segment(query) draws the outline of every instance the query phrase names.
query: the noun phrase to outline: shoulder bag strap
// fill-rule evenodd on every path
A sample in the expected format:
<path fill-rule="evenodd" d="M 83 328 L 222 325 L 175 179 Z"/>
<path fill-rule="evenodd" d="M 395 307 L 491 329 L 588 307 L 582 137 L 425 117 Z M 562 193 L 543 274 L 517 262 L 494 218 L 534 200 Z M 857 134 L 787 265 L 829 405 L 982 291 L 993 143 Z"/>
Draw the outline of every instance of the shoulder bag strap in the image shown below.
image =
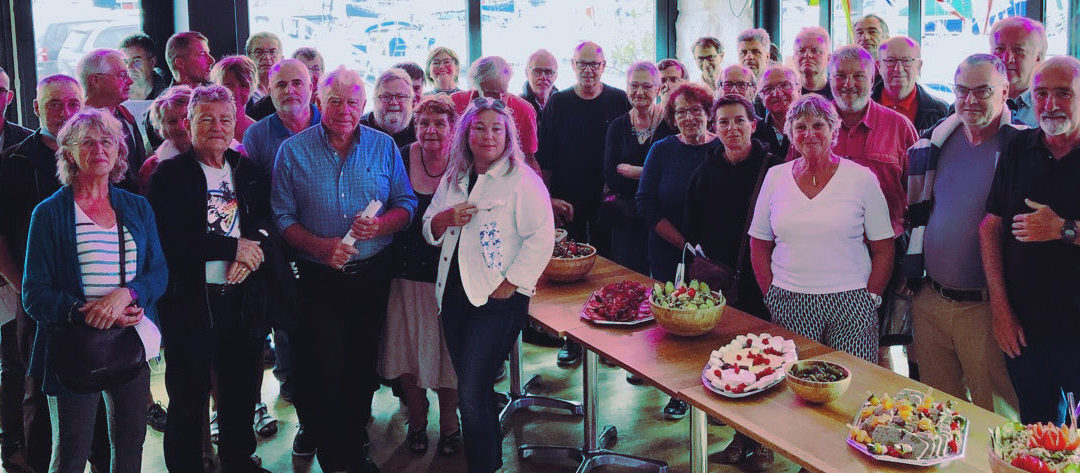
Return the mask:
<path fill-rule="evenodd" d="M 746 219 L 742 232 L 740 246 L 735 269 L 734 279 L 737 286 L 741 277 L 741 273 L 745 260 L 745 253 L 749 238 L 748 234 L 756 204 L 756 201 L 762 185 L 764 177 L 769 166 L 768 152 L 764 154 L 762 164 L 761 164 L 751 196 L 748 207 Z"/>
<path fill-rule="evenodd" d="M 119 256 L 120 287 L 126 287 L 126 247 L 123 226 L 118 217 L 116 223 L 118 240 Z"/>

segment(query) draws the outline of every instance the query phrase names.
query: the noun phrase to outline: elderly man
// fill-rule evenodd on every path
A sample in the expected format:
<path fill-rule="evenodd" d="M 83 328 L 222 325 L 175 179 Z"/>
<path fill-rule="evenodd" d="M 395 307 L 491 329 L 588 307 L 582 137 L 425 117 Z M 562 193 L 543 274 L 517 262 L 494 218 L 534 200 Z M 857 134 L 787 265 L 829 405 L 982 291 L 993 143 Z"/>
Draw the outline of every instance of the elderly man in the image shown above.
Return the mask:
<path fill-rule="evenodd" d="M 537 148 L 537 121 L 535 109 L 526 100 L 507 92 L 511 76 L 513 71 L 509 63 L 500 56 L 488 56 L 475 60 L 469 71 L 469 78 L 473 90 L 455 92 L 450 96 L 460 116 L 472 101 L 480 96 L 502 100 L 511 110 L 518 132 L 520 148 L 525 155 L 527 164 L 539 173 L 540 168 L 535 159 Z"/>
<path fill-rule="evenodd" d="M 128 175 L 120 185 L 134 192 L 138 188 L 136 175 L 147 156 L 143 138 L 135 118 L 121 103 L 128 100 L 130 87 L 133 83 L 125 64 L 125 55 L 119 51 L 110 49 L 96 49 L 86 54 L 76 65 L 76 73 L 82 83 L 85 93 L 85 106 L 107 109 L 123 123 L 128 152 Z"/>
<path fill-rule="evenodd" d="M 158 303 L 163 337 L 169 340 L 169 360 L 165 376 L 170 408 L 164 434 L 164 459 L 169 472 L 191 472 L 203 469 L 202 426 L 194 421 L 205 415 L 212 374 L 216 374 L 216 407 L 219 430 L 218 454 L 223 472 L 269 473 L 253 461 L 256 443 L 251 416 L 259 399 L 257 387 L 261 377 L 262 341 L 268 331 L 267 310 L 270 296 L 260 279 L 247 279 L 253 273 L 265 276 L 263 244 L 272 244 L 268 238 L 272 225 L 267 178 L 259 167 L 229 148 L 235 124 L 236 108 L 231 92 L 221 85 L 211 85 L 194 89 L 185 122 L 191 137 L 191 150 L 161 162 L 152 175 L 147 196 L 155 214 L 162 248 L 169 267 L 170 288 Z"/>
<path fill-rule="evenodd" d="M 882 17 L 874 14 L 867 14 L 860 18 L 853 26 L 855 40 L 855 44 L 862 47 L 872 54 L 876 61 L 879 57 L 879 48 L 890 36 L 888 24 Z"/>
<path fill-rule="evenodd" d="M 542 110 L 553 92 L 559 90 L 553 85 L 558 76 L 558 62 L 554 55 L 546 49 L 541 49 L 532 53 L 527 59 L 526 68 L 527 81 L 524 86 L 524 90 L 520 97 L 532 105 L 538 121 Z"/>
<path fill-rule="evenodd" d="M 376 369 L 379 341 L 384 323 L 391 271 L 389 246 L 395 233 L 404 228 L 413 216 L 417 204 L 396 144 L 389 136 L 359 124 L 366 100 L 361 74 L 341 67 L 325 75 L 318 91 L 323 115 L 321 125 L 310 127 L 282 143 L 275 166 L 272 203 L 277 226 L 297 252 L 302 305 L 309 314 L 316 314 L 290 333 L 296 368 L 298 394 L 311 408 L 304 425 L 312 439 L 323 471 L 378 472 L 367 451 L 368 436 L 365 427 L 370 419 L 372 397 L 379 384 Z M 375 217 L 362 214 L 372 200 L 383 204 Z M 411 90 L 382 93 L 402 94 L 411 104 Z M 391 83 L 407 84 L 395 78 Z"/>
<path fill-rule="evenodd" d="M 909 226 L 913 229 L 904 271 L 909 280 L 925 280 L 913 301 L 914 347 L 920 360 L 920 381 L 965 400 L 969 392 L 971 402 L 1007 417 L 1015 417 L 1017 400 L 1005 368 L 1004 358 L 993 336 L 991 307 L 988 300 L 987 281 L 980 255 L 978 228 L 986 213 L 985 206 L 1000 153 L 1018 129 L 1010 125 L 1011 114 L 1005 105 L 1008 87 L 1005 67 L 994 55 L 976 54 L 968 57 L 957 68 L 954 87 L 958 111 L 933 128 L 909 150 L 911 172 L 908 181 Z M 882 57 L 888 55 L 883 46 Z"/>
<path fill-rule="evenodd" d="M 657 67 L 660 73 L 660 88 L 658 98 L 662 103 L 678 83 L 684 81 L 689 80 L 689 76 L 683 64 L 676 59 L 666 58 L 657 63 Z"/>
<path fill-rule="evenodd" d="M 31 135 L 33 131 L 6 120 L 3 118 L 7 106 L 14 100 L 14 93 L 11 89 L 11 84 L 10 79 L 6 71 L 0 66 L 0 150 L 19 143 Z"/>
<path fill-rule="evenodd" d="M 1021 422 L 1044 422 L 1063 423 L 1067 418 L 1062 392 L 1080 392 L 1079 364 L 1074 350 L 1080 340 L 1080 299 L 1077 295 L 1080 279 L 1080 241 L 1077 230 L 1080 215 L 1080 125 L 1080 60 L 1065 55 L 1046 59 L 1036 71 L 1032 83 L 1035 112 L 1039 120 L 1039 128 L 1021 131 L 1007 143 L 1000 159 L 987 202 L 987 214 L 980 227 L 981 252 L 989 290 L 993 332 L 998 344 L 1008 357 L 1006 366 L 1019 400 Z"/>
<path fill-rule="evenodd" d="M 309 47 L 300 47 L 292 54 L 292 58 L 301 61 L 309 71 L 311 86 L 311 103 L 316 104 L 317 95 L 315 92 L 323 70 L 325 69 L 325 63 L 321 54 L 316 49 Z M 271 90 L 269 95 L 265 96 L 256 103 L 248 113 L 251 118 L 257 121 L 274 114 L 276 110 L 273 98 L 273 82 L 271 78 L 269 85 Z"/>
<path fill-rule="evenodd" d="M 403 147 L 416 141 L 415 130 L 412 118 L 415 97 L 412 88 L 412 80 L 405 71 L 395 68 L 391 68 L 381 74 L 376 81 L 374 91 L 375 102 L 373 111 L 363 116 L 361 120 L 361 124 L 390 135 L 399 148 Z"/>
<path fill-rule="evenodd" d="M 708 87 L 711 91 L 715 92 L 720 68 L 723 62 L 724 54 L 724 49 L 722 43 L 717 38 L 711 37 L 701 37 L 693 44 L 691 49 L 697 65 L 701 73 L 701 82 Z"/>
<path fill-rule="evenodd" d="M 156 45 L 151 37 L 140 31 L 127 37 L 120 42 L 119 47 L 126 57 L 125 62 L 130 76 L 133 82 L 129 92 L 129 100 L 153 100 L 165 90 L 168 85 L 161 71 L 157 66 Z"/>
<path fill-rule="evenodd" d="M 254 104 L 264 97 L 268 96 L 270 92 L 269 75 L 270 68 L 282 59 L 284 54 L 280 38 L 274 33 L 263 31 L 251 35 L 245 45 L 245 54 L 257 64 L 258 83 L 256 88 L 252 90 L 251 96 L 246 110 L 249 114 L 253 110 Z"/>
<path fill-rule="evenodd" d="M 832 49 L 831 40 L 827 31 L 819 26 L 803 27 L 797 35 L 794 41 L 795 50 L 794 59 L 802 95 L 813 93 L 821 95 L 831 100 L 833 91 L 829 84 L 829 73 L 830 53 Z"/>
<path fill-rule="evenodd" d="M 949 114 L 949 105 L 931 95 L 918 83 L 922 65 L 921 48 L 917 42 L 907 36 L 895 36 L 882 43 L 877 64 L 884 82 L 875 86 L 872 96 L 874 101 L 903 115 L 911 121 L 920 135 Z"/>
<path fill-rule="evenodd" d="M 602 48 L 596 43 L 587 41 L 579 44 L 574 50 L 572 63 L 577 80 L 574 87 L 553 93 L 540 118 L 538 161 L 549 184 L 556 221 L 566 226 L 572 240 L 594 244 L 603 255 L 610 255 L 610 231 L 599 227 L 598 214 L 604 185 L 603 174 L 603 161 L 606 132 L 611 121 L 630 110 L 631 106 L 624 91 L 604 84 L 601 80 L 606 64 Z M 558 356 L 560 366 L 568 366 L 580 359 L 581 351 L 577 345 L 567 342 Z"/>
<path fill-rule="evenodd" d="M 771 45 L 771 39 L 769 33 L 765 30 L 761 28 L 755 28 L 746 30 L 740 33 L 737 38 L 737 47 L 739 60 L 739 64 L 751 70 L 756 77 L 760 78 L 766 68 L 770 65 L 769 56 Z"/>
<path fill-rule="evenodd" d="M 773 154 L 784 157 L 788 160 L 794 159 L 790 139 L 784 133 L 787 112 L 791 104 L 801 96 L 796 72 L 787 66 L 775 65 L 767 68 L 763 74 L 758 95 L 767 113 L 759 118 L 753 137 L 769 145 Z"/>
<path fill-rule="evenodd" d="M 1047 38 L 1045 28 L 1042 23 L 1022 16 L 1012 16 L 994 23 L 989 33 L 991 52 L 1005 63 L 1009 78 L 1009 108 L 1021 122 L 1032 127 L 1039 127 L 1039 120 L 1034 110 L 1034 104 L 1031 90 L 1032 74 L 1045 57 L 1047 48 Z"/>
<path fill-rule="evenodd" d="M 0 213 L 0 275 L 17 293 L 21 293 L 27 239 L 32 211 L 36 205 L 60 188 L 57 174 L 55 137 L 65 122 L 83 107 L 83 89 L 77 80 L 69 76 L 56 74 L 39 80 L 33 109 L 42 126 L 30 136 L 17 143 L 7 143 L 7 149 L 0 158 L 0 198 L 4 211 Z M 40 389 L 41 380 L 25 377 L 37 325 L 24 313 L 20 304 L 16 307 L 15 332 L 9 324 L 4 325 L 0 341 L 2 376 L 0 387 L 3 405 L 0 414 L 0 425 L 5 433 L 1 447 L 5 468 L 12 454 L 23 455 L 33 471 L 47 472 L 51 453 L 51 432 L 48 401 Z M 25 400 L 21 392 L 25 387 Z"/>
<path fill-rule="evenodd" d="M 726 95 L 732 94 L 744 97 L 754 105 L 754 112 L 757 117 L 763 117 L 767 112 L 762 102 L 757 96 L 757 78 L 751 69 L 741 65 L 733 65 L 724 69 L 717 83 L 718 87 L 715 94 L 716 98 Z"/>

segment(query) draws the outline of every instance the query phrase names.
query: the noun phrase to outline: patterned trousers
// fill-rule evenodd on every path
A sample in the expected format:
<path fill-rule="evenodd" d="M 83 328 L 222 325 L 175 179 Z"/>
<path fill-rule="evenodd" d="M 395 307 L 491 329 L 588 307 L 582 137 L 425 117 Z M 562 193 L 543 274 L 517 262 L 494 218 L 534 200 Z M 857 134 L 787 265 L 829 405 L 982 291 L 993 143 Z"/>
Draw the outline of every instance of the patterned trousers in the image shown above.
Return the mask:
<path fill-rule="evenodd" d="M 878 315 L 867 289 L 860 289 L 828 294 L 802 294 L 771 286 L 765 298 L 765 302 L 774 323 L 838 350 L 844 351 L 876 364 L 878 359 L 879 339 Z"/>

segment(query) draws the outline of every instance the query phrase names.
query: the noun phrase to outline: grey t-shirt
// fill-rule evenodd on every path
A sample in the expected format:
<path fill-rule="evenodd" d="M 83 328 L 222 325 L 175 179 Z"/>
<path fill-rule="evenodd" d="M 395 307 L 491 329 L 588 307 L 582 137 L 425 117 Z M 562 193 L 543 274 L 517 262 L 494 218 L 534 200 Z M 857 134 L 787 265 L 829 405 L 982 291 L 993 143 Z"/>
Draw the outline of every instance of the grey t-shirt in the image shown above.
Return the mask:
<path fill-rule="evenodd" d="M 986 201 L 993 179 L 999 155 L 999 135 L 977 146 L 972 146 L 964 131 L 958 128 L 943 144 L 934 182 L 934 203 L 924 237 L 925 266 L 928 275 L 941 284 L 955 288 L 984 288 L 986 284 L 979 245 L 978 228 L 986 213 Z"/>

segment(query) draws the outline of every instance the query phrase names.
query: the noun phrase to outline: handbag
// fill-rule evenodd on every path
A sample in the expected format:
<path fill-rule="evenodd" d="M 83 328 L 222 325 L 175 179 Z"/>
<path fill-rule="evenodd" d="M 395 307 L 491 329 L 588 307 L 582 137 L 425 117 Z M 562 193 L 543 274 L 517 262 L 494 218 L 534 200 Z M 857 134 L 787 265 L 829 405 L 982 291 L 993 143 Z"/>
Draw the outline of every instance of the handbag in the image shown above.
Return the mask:
<path fill-rule="evenodd" d="M 684 245 L 682 256 L 685 265 L 687 249 L 691 252 L 692 260 L 686 268 L 686 277 L 707 283 L 712 288 L 719 290 L 729 304 L 737 303 L 739 298 L 739 286 L 744 265 L 745 254 L 749 239 L 748 233 L 752 218 L 755 205 L 769 162 L 767 155 L 761 164 L 749 203 L 745 224 L 742 230 L 736 265 L 732 268 L 726 264 L 707 258 L 701 250 L 699 246 L 695 248 L 688 243 Z"/>
<path fill-rule="evenodd" d="M 49 326 L 50 339 L 46 362 L 51 372 L 57 376 L 62 387 L 73 393 L 84 394 L 99 392 L 130 381 L 138 375 L 146 362 L 146 354 L 141 340 L 134 326 L 112 328 L 101 330 L 86 325 L 82 315 L 79 320 L 74 320 L 75 309 L 71 310 L 67 322 Z M 120 287 L 126 287 L 126 259 L 123 230 L 118 218 L 117 225 L 120 274 Z"/>

